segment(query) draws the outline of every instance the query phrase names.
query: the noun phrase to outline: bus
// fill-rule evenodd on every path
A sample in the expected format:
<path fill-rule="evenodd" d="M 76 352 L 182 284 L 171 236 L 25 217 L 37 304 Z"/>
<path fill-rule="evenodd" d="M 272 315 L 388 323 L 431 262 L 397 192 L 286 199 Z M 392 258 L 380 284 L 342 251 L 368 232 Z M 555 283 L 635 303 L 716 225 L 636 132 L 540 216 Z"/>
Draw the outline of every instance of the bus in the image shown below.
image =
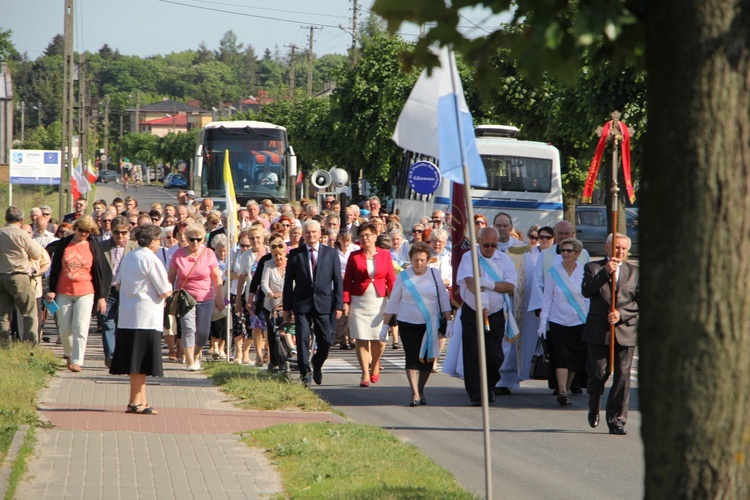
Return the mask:
<path fill-rule="evenodd" d="M 477 147 L 486 171 L 489 187 L 471 187 L 471 196 L 474 214 L 485 214 L 491 226 L 497 212 L 505 212 L 512 216 L 515 227 L 524 232 L 534 224 L 552 226 L 563 218 L 563 197 L 559 151 L 554 146 L 540 142 L 517 140 L 518 129 L 512 126 L 492 125 L 482 125 L 475 128 Z M 400 218 L 406 231 L 422 217 L 429 217 L 434 210 L 450 211 L 451 183 L 443 178 L 434 194 L 427 196 L 414 193 L 409 187 L 406 174 L 410 165 L 417 161 L 428 159 L 408 152 L 404 157 L 404 164 L 395 186 L 394 211 Z"/>
<path fill-rule="evenodd" d="M 220 201 L 226 197 L 223 172 L 225 151 L 229 150 L 229 158 L 236 197 L 238 202 L 243 205 L 250 199 L 260 200 L 269 199 L 278 204 L 289 202 L 293 184 L 296 176 L 296 157 L 292 148 L 288 143 L 287 132 L 284 127 L 269 123 L 253 121 L 217 121 L 206 124 L 198 134 L 195 159 L 190 184 L 198 197 L 209 197 Z"/>

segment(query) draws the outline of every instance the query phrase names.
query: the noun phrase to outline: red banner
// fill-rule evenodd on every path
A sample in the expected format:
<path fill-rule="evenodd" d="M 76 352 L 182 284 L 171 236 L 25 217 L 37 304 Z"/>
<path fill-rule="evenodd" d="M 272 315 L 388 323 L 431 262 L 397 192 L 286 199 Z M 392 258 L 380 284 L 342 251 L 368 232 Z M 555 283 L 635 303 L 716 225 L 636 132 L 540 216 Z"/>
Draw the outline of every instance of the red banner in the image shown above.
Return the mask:
<path fill-rule="evenodd" d="M 450 236 L 452 244 L 452 253 L 451 260 L 453 272 L 453 288 L 451 292 L 451 300 L 453 305 L 457 308 L 461 306 L 462 302 L 459 292 L 459 286 L 455 283 L 459 265 L 464 254 L 471 249 L 468 239 L 468 224 L 473 222 L 468 220 L 467 207 L 465 199 L 464 185 L 453 182 L 451 182 L 451 211 L 452 219 L 450 231 Z"/>
<path fill-rule="evenodd" d="M 593 193 L 599 169 L 605 148 L 607 139 L 610 133 L 613 121 L 606 123 L 602 129 L 600 138 L 596 148 L 595 153 L 590 165 L 582 196 L 582 203 L 592 203 Z M 630 147 L 630 136 L 627 126 L 623 121 L 619 121 L 618 124 L 622 136 L 621 147 L 622 163 L 626 189 L 631 203 L 635 202 L 635 196 L 631 176 Z"/>

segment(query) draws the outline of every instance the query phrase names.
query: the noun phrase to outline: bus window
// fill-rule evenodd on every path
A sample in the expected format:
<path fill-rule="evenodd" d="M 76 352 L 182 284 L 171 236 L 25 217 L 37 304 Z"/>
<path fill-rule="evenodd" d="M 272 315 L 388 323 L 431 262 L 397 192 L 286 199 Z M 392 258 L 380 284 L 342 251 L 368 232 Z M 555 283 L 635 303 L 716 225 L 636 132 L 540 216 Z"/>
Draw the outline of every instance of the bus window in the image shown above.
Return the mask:
<path fill-rule="evenodd" d="M 481 157 L 486 169 L 489 187 L 485 189 L 497 191 L 531 192 L 546 193 L 551 192 L 552 160 L 541 158 L 533 158 L 487 155 L 482 155 Z"/>

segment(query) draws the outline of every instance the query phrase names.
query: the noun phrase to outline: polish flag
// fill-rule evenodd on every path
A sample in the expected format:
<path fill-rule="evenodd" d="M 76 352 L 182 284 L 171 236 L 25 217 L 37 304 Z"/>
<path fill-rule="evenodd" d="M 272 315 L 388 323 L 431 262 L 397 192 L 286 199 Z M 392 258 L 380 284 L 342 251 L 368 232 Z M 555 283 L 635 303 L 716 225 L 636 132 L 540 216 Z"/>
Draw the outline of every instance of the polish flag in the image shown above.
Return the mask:
<path fill-rule="evenodd" d="M 79 159 L 79 164 L 78 168 L 73 167 L 71 170 L 70 182 L 71 184 L 71 193 L 74 200 L 83 195 L 87 194 L 91 189 L 89 182 L 84 176 L 81 172 L 80 157 Z"/>

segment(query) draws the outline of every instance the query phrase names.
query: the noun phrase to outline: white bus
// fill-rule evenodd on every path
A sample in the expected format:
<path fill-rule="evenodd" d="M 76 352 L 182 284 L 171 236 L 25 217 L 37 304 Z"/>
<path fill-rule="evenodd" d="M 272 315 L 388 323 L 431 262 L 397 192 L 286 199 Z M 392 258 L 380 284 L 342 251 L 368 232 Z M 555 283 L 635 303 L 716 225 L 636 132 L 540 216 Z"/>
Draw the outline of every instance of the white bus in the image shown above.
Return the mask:
<path fill-rule="evenodd" d="M 514 226 L 524 232 L 534 224 L 552 226 L 563 218 L 563 199 L 559 150 L 548 143 L 517 140 L 518 130 L 515 126 L 482 125 L 475 128 L 477 147 L 485 167 L 489 188 L 472 187 L 471 192 L 474 214 L 484 214 L 491 225 L 497 212 L 505 212 L 513 216 Z M 451 197 L 451 183 L 443 178 L 435 194 L 428 196 L 418 195 L 409 188 L 406 177 L 409 165 L 424 158 L 417 155 L 407 154 L 395 187 L 394 213 L 398 214 L 406 231 L 422 217 L 429 217 L 434 210 L 450 211 Z"/>
<path fill-rule="evenodd" d="M 218 121 L 209 123 L 202 128 L 198 135 L 195 160 L 190 181 L 191 189 L 195 190 L 198 197 L 208 197 L 221 199 L 225 197 L 225 189 L 223 173 L 225 151 L 228 150 L 235 192 L 238 202 L 243 205 L 250 199 L 260 201 L 267 198 L 276 203 L 285 203 L 289 201 L 289 193 L 296 174 L 296 158 L 292 149 L 288 143 L 287 132 L 284 127 L 268 123 L 252 121 Z M 270 177 L 274 182 L 269 182 L 268 172 L 274 175 Z"/>

